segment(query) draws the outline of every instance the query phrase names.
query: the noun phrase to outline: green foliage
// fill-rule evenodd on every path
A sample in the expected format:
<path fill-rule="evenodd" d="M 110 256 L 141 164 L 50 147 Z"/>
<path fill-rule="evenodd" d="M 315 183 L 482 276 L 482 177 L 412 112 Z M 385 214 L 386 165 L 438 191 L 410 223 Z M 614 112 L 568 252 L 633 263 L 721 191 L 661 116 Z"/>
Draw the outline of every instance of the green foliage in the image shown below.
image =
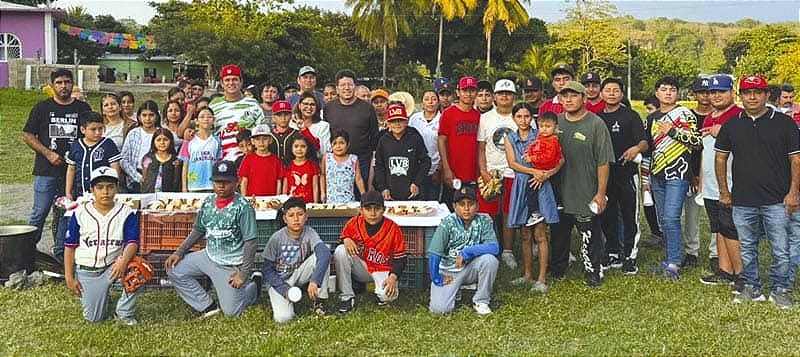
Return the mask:
<path fill-rule="evenodd" d="M 74 54 L 77 49 L 78 59 L 81 64 L 97 64 L 97 58 L 102 56 L 106 51 L 117 53 L 140 53 L 137 51 L 111 47 L 105 47 L 97 43 L 83 40 L 78 37 L 63 33 L 59 31 L 57 34 L 58 48 L 58 63 L 74 63 Z M 95 17 L 89 14 L 83 6 L 76 6 L 68 9 L 67 13 L 63 15 L 57 15 L 53 22 L 63 22 L 69 25 L 107 32 L 127 33 L 132 31 L 110 15 L 99 15 Z"/>
<path fill-rule="evenodd" d="M 638 97 L 643 98 L 649 96 L 654 90 L 655 83 L 661 78 L 665 76 L 673 76 L 677 78 L 683 88 L 690 86 L 697 73 L 695 68 L 691 62 L 670 55 L 660 50 L 647 50 L 643 49 L 638 51 L 638 55 L 634 57 L 634 64 L 639 74 L 639 83 L 641 83 L 642 88 L 632 88 L 632 91 L 638 89 Z"/>
<path fill-rule="evenodd" d="M 572 54 L 573 61 L 576 65 L 577 72 L 583 73 L 590 70 L 598 72 L 602 75 L 610 73 L 613 67 L 621 66 L 626 59 L 622 34 L 618 28 L 614 26 L 613 18 L 617 13 L 616 7 L 604 0 L 575 0 L 575 6 L 566 10 L 566 20 L 557 24 L 552 27 L 558 39 L 555 44 L 558 49 Z"/>
<path fill-rule="evenodd" d="M 431 83 L 425 80 L 431 76 L 430 72 L 425 65 L 419 62 L 411 62 L 394 67 L 394 74 L 392 78 L 394 81 L 394 89 L 398 91 L 405 91 L 410 93 L 416 98 L 421 98 L 423 91 L 431 86 Z"/>
<path fill-rule="evenodd" d="M 529 23 L 529 16 L 522 3 L 529 4 L 530 0 L 523 0 L 521 3 L 520 0 L 486 0 L 482 21 L 484 28 L 484 35 L 486 39 L 487 46 L 486 57 L 486 70 L 489 70 L 491 63 L 491 48 L 493 33 L 497 23 L 502 23 L 506 31 L 509 35 L 515 31 L 520 26 Z"/>
<path fill-rule="evenodd" d="M 800 68 L 800 42 L 795 42 L 786 49 L 784 53 L 777 58 L 775 62 L 775 66 L 771 69 L 774 76 L 770 78 L 774 84 L 789 83 L 800 84 L 800 71 L 797 70 Z"/>
<path fill-rule="evenodd" d="M 798 43 L 798 33 L 788 26 L 778 25 L 761 25 L 741 32 L 730 41 L 724 49 L 725 65 L 724 69 L 728 70 L 732 69 L 733 74 L 738 77 L 753 74 L 759 74 L 771 79 L 776 75 L 772 70 L 776 63 L 778 58 L 791 49 L 791 45 Z"/>
<path fill-rule="evenodd" d="M 532 45 L 524 54 L 521 61 L 517 64 L 511 64 L 508 68 L 517 72 L 522 73 L 527 77 L 534 76 L 538 77 L 543 80 L 549 78 L 551 70 L 559 63 L 564 63 L 568 56 L 553 45 L 546 45 L 542 46 Z"/>

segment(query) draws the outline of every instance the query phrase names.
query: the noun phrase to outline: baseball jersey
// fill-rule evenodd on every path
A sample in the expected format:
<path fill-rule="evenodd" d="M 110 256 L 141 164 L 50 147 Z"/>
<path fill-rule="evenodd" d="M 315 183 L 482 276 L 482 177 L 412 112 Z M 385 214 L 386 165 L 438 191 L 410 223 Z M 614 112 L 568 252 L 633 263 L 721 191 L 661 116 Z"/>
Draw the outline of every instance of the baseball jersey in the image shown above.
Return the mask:
<path fill-rule="evenodd" d="M 446 147 L 448 159 L 448 163 L 453 173 L 454 177 L 466 182 L 476 182 L 478 170 L 477 155 L 478 150 L 477 143 L 480 114 L 476 109 L 472 108 L 466 112 L 454 105 L 445 109 L 440 118 L 439 135 L 448 137 Z"/>
<path fill-rule="evenodd" d="M 75 167 L 75 180 L 72 188 L 72 192 L 75 198 L 84 194 L 90 192 L 90 173 L 95 169 L 104 166 L 110 166 L 110 164 L 121 160 L 121 154 L 116 145 L 109 139 L 104 137 L 98 142 L 91 146 L 87 146 L 84 142 L 84 139 L 80 139 L 73 142 L 68 153 L 65 158 L 67 164 Z"/>
<path fill-rule="evenodd" d="M 252 128 L 257 125 L 261 125 L 266 124 L 262 108 L 255 99 L 248 97 L 243 97 L 236 101 L 228 101 L 223 97 L 218 97 L 210 102 L 209 106 L 215 114 L 214 128 L 213 131 L 219 138 L 222 144 L 223 158 L 226 160 L 235 161 L 237 157 L 242 155 L 235 137 L 242 128 Z"/>
<path fill-rule="evenodd" d="M 138 244 L 140 239 L 139 222 L 135 211 L 127 205 L 117 203 L 109 212 L 104 215 L 97 211 L 92 202 L 85 202 L 76 209 L 70 219 L 69 227 L 64 242 L 65 247 L 75 248 L 75 264 L 89 267 L 102 268 L 111 265 L 122 252 L 127 244 Z"/>
<path fill-rule="evenodd" d="M 564 113 L 564 109 L 562 104 L 558 100 L 558 96 L 556 96 L 551 99 L 545 101 L 539 109 L 538 114 L 540 116 L 548 111 L 552 112 L 556 114 L 560 114 Z"/>
<path fill-rule="evenodd" d="M 350 238 L 359 246 L 364 248 L 359 250 L 359 258 L 366 262 L 367 269 L 370 274 L 374 272 L 392 272 L 392 262 L 406 257 L 404 238 L 399 226 L 395 222 L 388 218 L 384 217 L 382 226 L 374 236 L 369 236 L 366 227 L 366 221 L 363 216 L 357 216 L 350 219 L 345 225 L 340 237 L 341 239 Z"/>
<path fill-rule="evenodd" d="M 474 245 L 497 242 L 492 219 L 488 215 L 480 213 L 476 214 L 468 229 L 465 228 L 463 221 L 456 213 L 451 213 L 444 218 L 439 226 L 436 230 L 429 246 L 428 252 L 437 255 L 441 257 L 440 265 L 440 269 L 453 272 L 461 271 L 464 267 L 456 268 L 456 259 L 463 249 Z"/>
<path fill-rule="evenodd" d="M 244 260 L 244 242 L 257 238 L 255 212 L 251 204 L 237 192 L 233 201 L 223 208 L 218 210 L 215 203 L 216 194 L 208 195 L 204 200 L 198 212 L 193 228 L 198 231 L 205 234 L 207 255 L 211 260 L 220 265 L 237 266 L 242 264 Z"/>
<path fill-rule="evenodd" d="M 213 135 L 205 139 L 200 138 L 198 134 L 193 139 L 183 144 L 180 150 L 178 157 L 187 164 L 187 190 L 191 191 L 210 190 L 214 188 L 211 179 L 213 164 L 222 157 L 222 147 L 219 138 Z"/>

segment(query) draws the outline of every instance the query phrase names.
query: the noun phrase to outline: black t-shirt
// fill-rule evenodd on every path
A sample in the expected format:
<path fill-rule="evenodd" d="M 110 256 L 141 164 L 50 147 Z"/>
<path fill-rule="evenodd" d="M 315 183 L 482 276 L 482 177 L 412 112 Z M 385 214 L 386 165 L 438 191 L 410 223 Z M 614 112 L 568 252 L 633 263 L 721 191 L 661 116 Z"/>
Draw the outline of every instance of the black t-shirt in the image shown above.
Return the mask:
<path fill-rule="evenodd" d="M 723 124 L 716 141 L 715 151 L 733 154 L 733 174 L 732 200 L 733 204 L 739 206 L 754 207 L 782 203 L 789 190 L 791 182 L 791 166 L 788 155 L 800 154 L 799 136 L 797 127 L 793 120 L 785 115 L 769 109 L 766 113 L 756 120 L 752 119 L 744 112 Z"/>
<path fill-rule="evenodd" d="M 372 153 L 376 148 L 379 135 L 379 130 L 375 111 L 371 104 L 357 98 L 354 103 L 346 106 L 341 104 L 338 100 L 332 102 L 325 106 L 324 118 L 330 123 L 331 139 L 338 130 L 344 130 L 349 134 L 350 140 L 350 148 L 349 152 L 358 156 L 359 161 L 362 163 L 372 160 Z M 367 173 L 362 173 L 362 175 L 367 175 Z"/>
<path fill-rule="evenodd" d="M 631 147 L 637 145 L 640 141 L 647 140 L 643 122 L 639 114 L 627 107 L 620 106 L 619 109 L 613 112 L 606 112 L 602 111 L 596 114 L 601 117 L 605 123 L 610 133 L 613 149 L 616 161 L 612 166 L 618 166 L 621 161 L 622 154 Z M 632 175 L 638 171 L 637 163 L 629 162 L 623 168 Z"/>
<path fill-rule="evenodd" d="M 32 109 L 23 131 L 37 136 L 42 145 L 64 157 L 69 150 L 71 144 L 78 137 L 79 131 L 78 114 L 92 110 L 90 106 L 83 101 L 75 100 L 70 105 L 60 105 L 51 98 L 36 104 Z M 43 155 L 36 153 L 33 171 L 34 176 L 45 176 L 64 177 L 66 173 L 66 165 L 54 166 Z"/>
<path fill-rule="evenodd" d="M 695 176 L 699 176 L 700 171 L 701 167 L 702 155 L 702 149 L 700 150 L 693 150 L 691 154 L 690 163 L 693 172 Z M 692 108 L 692 112 L 696 118 L 696 127 L 698 131 L 702 128 L 704 124 L 704 120 L 707 115 L 705 114 L 701 114 L 696 111 Z"/>

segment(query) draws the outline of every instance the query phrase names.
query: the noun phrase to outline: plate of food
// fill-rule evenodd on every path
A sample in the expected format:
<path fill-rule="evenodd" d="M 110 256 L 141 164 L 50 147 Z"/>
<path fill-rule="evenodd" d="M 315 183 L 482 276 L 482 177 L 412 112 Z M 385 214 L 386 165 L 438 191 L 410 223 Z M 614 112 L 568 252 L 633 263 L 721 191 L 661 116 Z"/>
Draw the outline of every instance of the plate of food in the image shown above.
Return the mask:
<path fill-rule="evenodd" d="M 386 213 L 390 215 L 401 216 L 428 216 L 434 214 L 435 212 L 434 208 L 426 205 L 410 205 L 403 204 L 399 205 L 394 205 L 387 207 Z"/>

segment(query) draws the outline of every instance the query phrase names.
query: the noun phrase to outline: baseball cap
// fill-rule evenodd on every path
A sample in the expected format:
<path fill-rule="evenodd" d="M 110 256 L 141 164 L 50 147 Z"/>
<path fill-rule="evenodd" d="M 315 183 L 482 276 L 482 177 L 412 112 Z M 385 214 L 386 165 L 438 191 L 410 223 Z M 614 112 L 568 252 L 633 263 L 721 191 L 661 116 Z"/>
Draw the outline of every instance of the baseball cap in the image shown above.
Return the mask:
<path fill-rule="evenodd" d="M 477 86 L 478 90 L 486 90 L 491 92 L 493 90 L 492 86 L 490 82 L 486 80 L 480 80 L 479 82 L 478 80 Z"/>
<path fill-rule="evenodd" d="M 453 195 L 453 203 L 458 202 L 464 199 L 469 199 L 477 202 L 477 193 L 475 189 L 471 186 L 464 186 L 460 189 L 455 191 Z"/>
<path fill-rule="evenodd" d="M 312 73 L 316 75 L 316 72 L 314 68 L 310 66 L 306 65 L 306 66 L 301 67 L 298 72 L 298 77 L 299 77 L 307 73 Z"/>
<path fill-rule="evenodd" d="M 580 82 L 581 84 L 590 83 L 596 83 L 600 84 L 601 82 L 600 76 L 597 73 L 593 72 L 587 72 L 581 76 Z"/>
<path fill-rule="evenodd" d="M 383 207 L 384 205 L 384 200 L 382 195 L 379 191 L 371 190 L 361 195 L 361 208 L 365 207 L 375 205 Z"/>
<path fill-rule="evenodd" d="M 584 94 L 585 92 L 585 87 L 580 83 L 576 81 L 569 81 L 561 90 L 559 93 L 562 94 L 566 91 L 572 91 L 580 94 Z"/>
<path fill-rule="evenodd" d="M 291 89 L 298 90 L 298 86 L 296 84 L 290 83 L 291 84 L 287 84 L 284 88 L 284 91 L 287 91 Z"/>
<path fill-rule="evenodd" d="M 523 91 L 537 91 L 542 89 L 543 85 L 543 83 L 541 79 L 535 76 L 534 77 L 527 79 L 521 83 L 520 82 L 520 87 L 521 87 Z"/>
<path fill-rule="evenodd" d="M 118 174 L 116 170 L 107 166 L 102 166 L 93 170 L 90 174 L 90 184 L 94 184 L 96 179 L 103 178 L 111 178 L 118 182 L 118 178 L 119 180 Z"/>
<path fill-rule="evenodd" d="M 399 120 L 409 120 L 404 105 L 400 104 L 392 104 L 387 107 L 386 121 Z"/>
<path fill-rule="evenodd" d="M 563 64 L 558 64 L 551 72 L 551 77 L 553 77 L 557 74 L 561 73 L 564 74 L 568 74 L 573 77 L 574 77 L 574 71 L 571 66 L 561 63 Z"/>
<path fill-rule="evenodd" d="M 378 97 L 381 97 L 388 100 L 389 94 L 385 89 L 378 88 L 378 89 L 373 90 L 370 97 L 370 101 Z"/>
<path fill-rule="evenodd" d="M 258 136 L 263 136 L 270 135 L 270 130 L 268 126 L 266 125 L 259 125 L 252 128 L 250 137 L 252 138 Z"/>
<path fill-rule="evenodd" d="M 437 94 L 442 91 L 445 91 L 452 92 L 451 83 L 451 82 L 448 78 L 444 77 L 439 77 L 441 78 L 437 78 L 434 82 L 434 89 Z"/>
<path fill-rule="evenodd" d="M 495 83 L 494 92 L 494 93 L 503 92 L 509 92 L 516 93 L 516 89 L 514 84 L 511 80 L 507 79 L 500 79 Z"/>
<path fill-rule="evenodd" d="M 739 90 L 754 89 L 758 89 L 767 90 L 768 88 L 767 80 L 763 77 L 756 75 L 750 75 L 741 78 L 739 82 Z"/>
<path fill-rule="evenodd" d="M 694 80 L 694 81 L 692 85 L 692 92 L 709 91 L 710 89 L 710 78 L 708 77 L 699 77 Z"/>
<path fill-rule="evenodd" d="M 273 114 L 279 113 L 282 112 L 291 112 L 292 108 L 291 104 L 287 101 L 284 100 L 273 102 L 272 109 Z"/>
<path fill-rule="evenodd" d="M 462 77 L 459 81 L 458 89 L 463 90 L 469 88 L 473 88 L 477 89 L 477 81 L 474 77 L 466 76 Z"/>
<path fill-rule="evenodd" d="M 728 91 L 732 90 L 733 86 L 733 81 L 732 77 L 726 74 L 717 74 L 710 77 L 708 86 L 708 90 L 715 90 Z"/>
<path fill-rule="evenodd" d="M 223 66 L 220 72 L 220 79 L 221 79 L 227 76 L 234 76 L 241 77 L 241 71 L 240 67 L 234 64 L 228 64 L 224 66 Z"/>
<path fill-rule="evenodd" d="M 234 162 L 225 160 L 215 163 L 212 169 L 211 181 L 225 181 L 230 182 L 237 181 L 238 179 L 236 171 L 236 165 Z"/>

